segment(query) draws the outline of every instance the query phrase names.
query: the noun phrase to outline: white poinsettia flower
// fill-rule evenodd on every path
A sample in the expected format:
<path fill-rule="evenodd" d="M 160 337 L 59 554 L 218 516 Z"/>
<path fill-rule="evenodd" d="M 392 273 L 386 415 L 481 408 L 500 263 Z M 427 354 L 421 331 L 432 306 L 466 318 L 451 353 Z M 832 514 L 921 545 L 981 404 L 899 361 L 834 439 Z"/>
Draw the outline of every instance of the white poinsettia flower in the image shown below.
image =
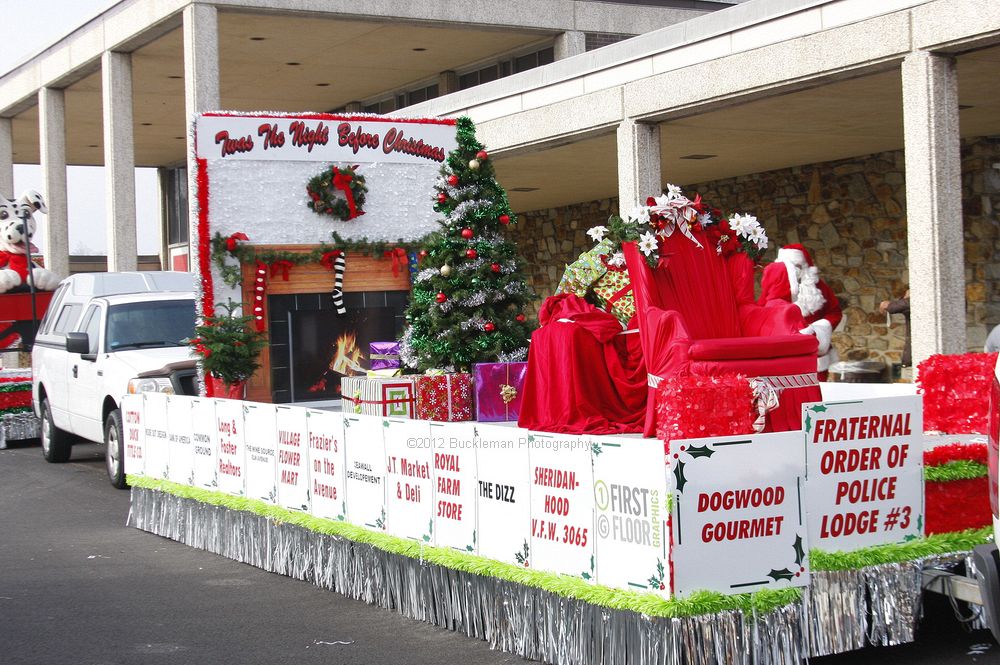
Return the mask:
<path fill-rule="evenodd" d="M 702 213 L 698 215 L 698 222 L 704 227 L 705 227 L 714 223 L 714 221 L 711 217 L 710 213 Z"/>
<path fill-rule="evenodd" d="M 623 252 L 615 252 L 607 261 L 608 266 L 620 267 L 625 265 L 625 258 Z"/>
<path fill-rule="evenodd" d="M 638 248 L 642 251 L 644 255 L 648 256 L 657 249 L 657 239 L 652 233 L 646 232 L 640 236 L 640 241 L 638 244 Z"/>
<path fill-rule="evenodd" d="M 664 209 L 669 207 L 672 200 L 670 196 L 666 194 L 662 194 L 654 198 L 655 204 L 654 208 Z"/>
<path fill-rule="evenodd" d="M 636 206 L 626 215 L 626 221 L 636 224 L 648 224 L 649 220 L 649 209 L 645 206 Z"/>
<path fill-rule="evenodd" d="M 760 249 L 766 249 L 768 246 L 768 240 L 765 229 L 758 224 L 750 233 L 749 239 Z"/>
<path fill-rule="evenodd" d="M 751 215 L 738 213 L 731 216 L 729 221 L 731 229 L 740 236 L 747 237 L 758 220 Z"/>
<path fill-rule="evenodd" d="M 668 183 L 666 195 L 670 200 L 682 197 L 681 196 L 681 187 Z"/>
<path fill-rule="evenodd" d="M 600 242 L 606 235 L 608 231 L 607 227 L 603 226 L 596 226 L 591 228 L 587 231 L 587 235 L 595 242 Z"/>

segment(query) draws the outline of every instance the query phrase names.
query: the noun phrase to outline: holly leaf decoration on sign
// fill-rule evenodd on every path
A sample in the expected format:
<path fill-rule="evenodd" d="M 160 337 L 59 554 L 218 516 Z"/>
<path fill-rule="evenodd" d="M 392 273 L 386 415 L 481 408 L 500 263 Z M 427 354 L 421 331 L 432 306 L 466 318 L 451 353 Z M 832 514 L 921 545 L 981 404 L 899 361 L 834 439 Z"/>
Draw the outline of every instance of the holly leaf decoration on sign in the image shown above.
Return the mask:
<path fill-rule="evenodd" d="M 805 558 L 805 553 L 804 549 L 802 545 L 802 536 L 797 534 L 793 547 L 796 555 L 795 562 L 801 566 L 801 565 Z"/>
<path fill-rule="evenodd" d="M 821 404 L 817 404 L 811 407 L 812 412 L 817 413 L 825 412 L 827 411 L 827 407 L 825 405 Z"/>
<path fill-rule="evenodd" d="M 791 572 L 787 567 L 780 570 L 773 569 L 768 573 L 768 577 L 770 577 L 776 581 L 783 580 L 791 580 L 795 577 L 793 572 Z"/>
<path fill-rule="evenodd" d="M 687 480 L 684 474 L 684 462 L 678 461 L 674 469 L 674 473 L 676 480 L 677 491 L 682 492 Z"/>
<path fill-rule="evenodd" d="M 715 451 L 711 449 L 706 445 L 702 446 L 693 446 L 687 449 L 687 453 L 693 458 L 710 457 Z"/>

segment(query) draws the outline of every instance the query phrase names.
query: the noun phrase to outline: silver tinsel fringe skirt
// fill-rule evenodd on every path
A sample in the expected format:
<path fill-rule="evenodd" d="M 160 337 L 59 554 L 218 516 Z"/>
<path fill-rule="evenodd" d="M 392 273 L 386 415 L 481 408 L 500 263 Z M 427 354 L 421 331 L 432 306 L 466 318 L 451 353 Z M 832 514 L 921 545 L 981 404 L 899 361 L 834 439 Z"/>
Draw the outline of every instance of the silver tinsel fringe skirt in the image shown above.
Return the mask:
<path fill-rule="evenodd" d="M 488 642 L 492 648 L 556 665 L 582 665 L 595 663 L 720 665 L 795 664 L 810 656 L 825 655 L 863 648 L 866 644 L 891 645 L 913 641 L 921 605 L 921 571 L 924 566 L 961 560 L 963 555 L 844 571 L 813 573 L 813 582 L 801 601 L 758 616 L 733 610 L 707 615 L 669 619 L 606 608 L 520 584 L 458 571 L 249 513 L 216 506 L 150 489 L 134 488 L 128 525 L 271 572 L 310 582 L 343 595 Z"/>

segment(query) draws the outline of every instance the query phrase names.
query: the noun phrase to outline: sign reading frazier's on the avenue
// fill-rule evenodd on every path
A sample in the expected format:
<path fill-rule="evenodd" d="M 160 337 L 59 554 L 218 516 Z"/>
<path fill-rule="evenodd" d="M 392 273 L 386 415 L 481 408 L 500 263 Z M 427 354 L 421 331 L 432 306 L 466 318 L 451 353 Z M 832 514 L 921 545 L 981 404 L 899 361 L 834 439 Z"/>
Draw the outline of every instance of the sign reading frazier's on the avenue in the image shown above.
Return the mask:
<path fill-rule="evenodd" d="M 412 121 L 364 116 L 242 116 L 205 114 L 197 118 L 197 157 L 212 160 L 284 160 L 307 161 L 412 163 L 442 163 L 449 152 L 457 146 L 453 123 L 428 120 Z"/>

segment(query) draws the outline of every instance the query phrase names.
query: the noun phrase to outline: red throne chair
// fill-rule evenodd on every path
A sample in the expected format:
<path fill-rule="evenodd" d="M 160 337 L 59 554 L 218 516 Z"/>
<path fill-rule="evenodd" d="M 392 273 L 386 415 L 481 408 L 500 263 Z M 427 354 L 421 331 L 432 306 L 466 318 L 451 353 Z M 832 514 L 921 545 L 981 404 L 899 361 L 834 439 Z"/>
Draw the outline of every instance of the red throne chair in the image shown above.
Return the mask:
<path fill-rule="evenodd" d="M 655 436 L 655 388 L 667 376 L 688 372 L 697 375 L 739 373 L 755 379 L 755 393 L 769 404 L 764 431 L 787 431 L 801 428 L 801 404 L 822 401 L 816 373 L 817 338 L 796 332 L 805 327 L 799 308 L 789 303 L 773 301 L 764 306 L 753 303 L 753 262 L 741 251 L 722 257 L 700 227 L 690 229 L 700 246 L 679 232 L 660 240 L 658 266 L 652 269 L 633 241 L 622 244 L 635 299 L 640 341 L 648 378 L 644 435 Z"/>

